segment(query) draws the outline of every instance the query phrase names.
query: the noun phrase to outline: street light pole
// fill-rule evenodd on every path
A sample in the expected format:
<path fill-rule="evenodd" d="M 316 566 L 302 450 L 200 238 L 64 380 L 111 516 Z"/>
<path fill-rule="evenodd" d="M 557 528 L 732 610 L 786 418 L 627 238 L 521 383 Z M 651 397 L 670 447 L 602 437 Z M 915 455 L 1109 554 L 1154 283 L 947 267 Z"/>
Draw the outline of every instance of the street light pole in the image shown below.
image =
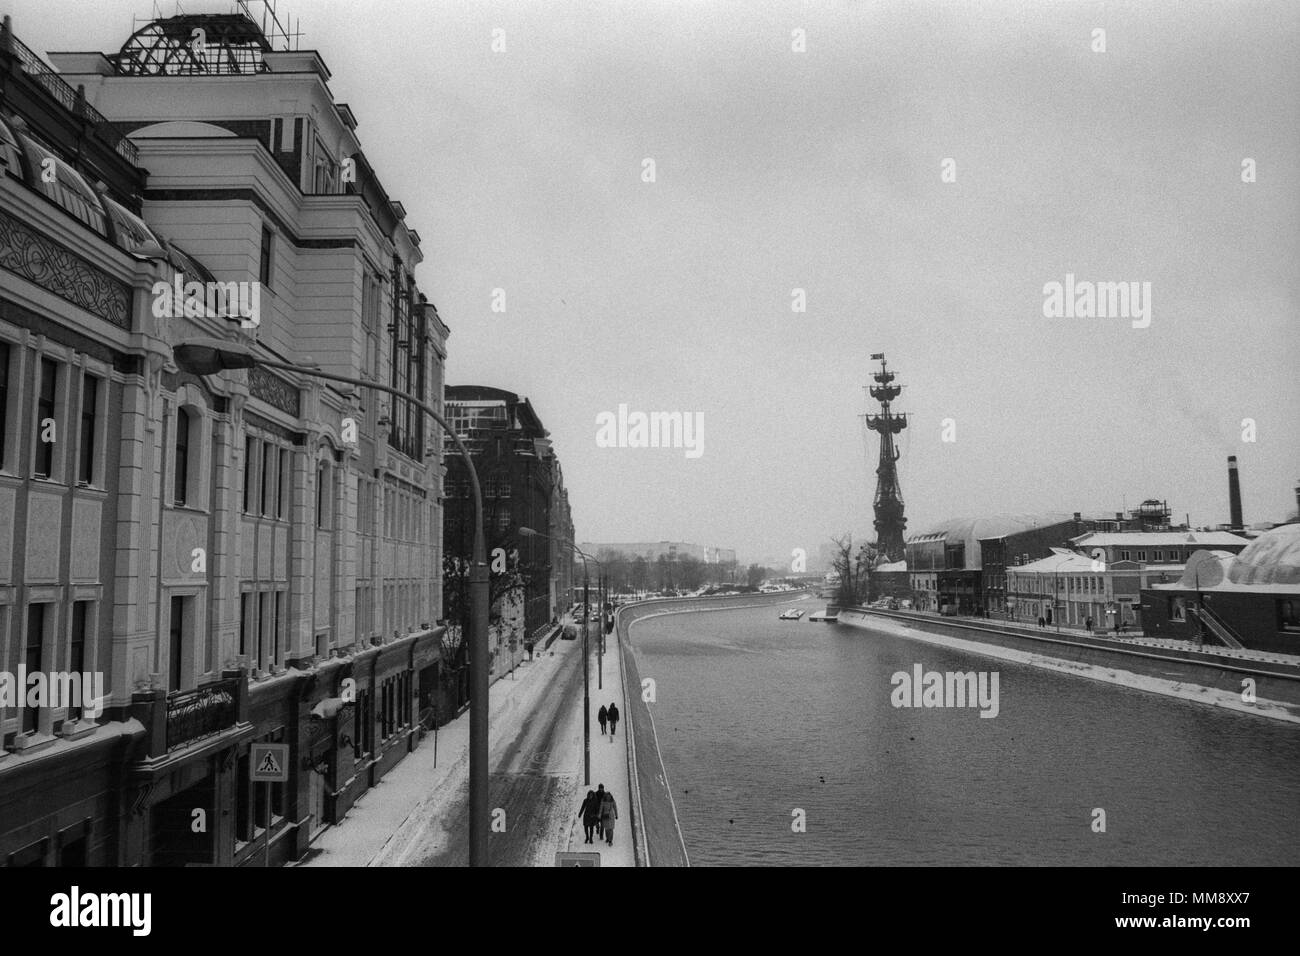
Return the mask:
<path fill-rule="evenodd" d="M 517 532 L 524 537 L 541 537 L 560 542 L 567 545 L 582 558 L 584 567 L 583 612 L 582 630 L 583 634 L 584 723 L 584 785 L 590 785 L 590 710 L 589 687 L 589 648 L 588 644 L 591 618 L 590 611 L 590 587 L 588 561 L 589 556 L 584 552 L 571 540 L 559 538 L 527 527 L 520 527 Z M 603 573 L 603 564 L 593 557 L 589 559 L 596 563 Z"/>
<path fill-rule="evenodd" d="M 582 641 L 584 689 L 584 785 L 590 786 L 590 711 L 589 688 L 589 656 L 588 641 L 590 612 L 589 603 L 589 576 L 586 556 L 583 554 L 584 572 L 583 633 Z"/>
<path fill-rule="evenodd" d="M 218 339 L 197 339 L 173 348 L 174 359 L 180 368 L 205 377 L 226 370 L 245 369 L 260 366 L 384 392 L 411 403 L 428 415 L 450 436 L 463 460 L 469 476 L 475 512 L 475 522 L 469 579 L 471 620 L 469 637 L 470 659 L 470 825 L 469 860 L 471 868 L 488 866 L 489 809 L 488 804 L 488 641 L 489 573 L 486 558 L 483 505 L 479 478 L 471 455 L 461 439 L 432 406 L 393 387 L 365 379 L 327 372 L 315 367 L 299 365 L 258 357 L 247 345 Z"/>

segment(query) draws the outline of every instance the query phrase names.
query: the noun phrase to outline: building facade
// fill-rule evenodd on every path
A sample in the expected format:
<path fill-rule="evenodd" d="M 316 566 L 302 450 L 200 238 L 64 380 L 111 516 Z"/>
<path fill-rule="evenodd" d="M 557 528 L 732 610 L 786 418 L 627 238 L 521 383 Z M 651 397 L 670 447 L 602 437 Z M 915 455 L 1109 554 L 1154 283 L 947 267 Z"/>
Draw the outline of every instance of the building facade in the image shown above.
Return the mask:
<path fill-rule="evenodd" d="M 165 56 L 141 57 L 135 37 L 116 54 L 51 54 L 58 77 L 5 29 L 1 109 L 10 119 L 2 206 L 0 353 L 5 456 L 0 468 L 0 526 L 18 533 L 0 534 L 0 646 L 6 658 L 48 669 L 94 669 L 104 676 L 103 711 L 93 720 L 76 707 L 0 714 L 8 756 L 0 759 L 0 860 L 36 866 L 75 859 L 124 865 L 277 863 L 291 860 L 418 742 L 418 726 L 437 700 L 441 609 L 441 441 L 410 402 L 264 367 L 198 378 L 176 365 L 173 348 L 201 336 L 243 345 L 271 359 L 383 382 L 439 406 L 448 329 L 414 283 L 420 242 L 365 160 L 348 107 L 333 102 L 324 63 L 315 52 L 269 50 L 253 21 L 235 14 L 158 20 L 154 43 L 182 43 L 198 25 L 242 48 L 238 72 L 216 55 L 184 73 L 162 71 Z M 248 760 L 253 742 L 286 743 L 290 773 L 283 784 L 253 785 Z M 68 141 L 69 130 L 99 129 L 87 116 L 103 118 L 102 144 Z M 40 442 L 47 421 L 64 441 Z M 197 810 L 209 824 L 200 833 L 190 825 Z"/>

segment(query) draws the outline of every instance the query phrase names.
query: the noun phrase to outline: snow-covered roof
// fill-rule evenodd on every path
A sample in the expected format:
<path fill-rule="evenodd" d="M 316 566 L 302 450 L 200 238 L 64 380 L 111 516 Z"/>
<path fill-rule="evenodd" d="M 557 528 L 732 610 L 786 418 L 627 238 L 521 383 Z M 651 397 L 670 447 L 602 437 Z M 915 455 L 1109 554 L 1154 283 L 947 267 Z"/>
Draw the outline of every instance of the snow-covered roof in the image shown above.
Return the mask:
<path fill-rule="evenodd" d="M 904 559 L 903 561 L 890 562 L 881 564 L 872 569 L 875 572 L 907 572 L 907 564 Z"/>
<path fill-rule="evenodd" d="M 1017 572 L 1036 573 L 1074 573 L 1091 572 L 1093 568 L 1093 558 L 1066 549 L 1052 548 L 1053 555 L 1018 566 L 1010 566 L 1006 569 L 1008 574 Z"/>
<path fill-rule="evenodd" d="M 1200 550 L 1191 555 L 1179 582 L 1165 585 L 1165 589 L 1209 591 L 1217 590 L 1267 594 L 1300 594 L 1300 523 L 1279 526 L 1262 534 L 1237 555 L 1221 551 Z"/>
<path fill-rule="evenodd" d="M 1119 546 L 1151 547 L 1191 545 L 1201 548 L 1213 548 L 1228 545 L 1246 545 L 1250 543 L 1247 538 L 1228 532 L 1180 531 L 1163 532 L 1089 532 L 1071 539 L 1071 543 L 1077 547 L 1096 547 Z"/>

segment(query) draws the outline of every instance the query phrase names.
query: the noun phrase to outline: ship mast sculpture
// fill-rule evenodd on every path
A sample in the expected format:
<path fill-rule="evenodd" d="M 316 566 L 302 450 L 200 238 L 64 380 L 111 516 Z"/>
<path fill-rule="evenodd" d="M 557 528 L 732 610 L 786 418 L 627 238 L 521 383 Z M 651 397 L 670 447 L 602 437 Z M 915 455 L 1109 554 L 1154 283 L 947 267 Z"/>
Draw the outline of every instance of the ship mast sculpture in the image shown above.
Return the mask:
<path fill-rule="evenodd" d="M 881 434 L 876 490 L 874 500 L 874 526 L 877 536 L 877 548 L 887 556 L 889 561 L 899 561 L 905 557 L 904 532 L 906 524 L 903 499 L 896 466 L 900 453 L 895 447 L 893 436 L 907 427 L 906 413 L 891 413 L 890 404 L 901 394 L 902 386 L 894 384 L 895 374 L 888 371 L 884 353 L 875 353 L 870 358 L 881 361 L 881 369 L 871 376 L 877 384 L 868 388 L 870 396 L 881 403 L 881 413 L 864 415 L 868 428 Z"/>

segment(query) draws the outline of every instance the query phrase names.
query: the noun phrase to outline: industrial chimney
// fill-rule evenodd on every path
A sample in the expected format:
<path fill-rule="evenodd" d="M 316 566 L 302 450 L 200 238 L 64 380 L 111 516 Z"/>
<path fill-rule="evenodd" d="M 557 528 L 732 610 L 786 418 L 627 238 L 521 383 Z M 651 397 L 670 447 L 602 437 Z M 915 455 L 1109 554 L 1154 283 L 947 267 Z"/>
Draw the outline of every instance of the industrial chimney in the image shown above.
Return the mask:
<path fill-rule="evenodd" d="M 1236 456 L 1228 456 L 1228 478 L 1230 506 L 1230 530 L 1239 531 L 1243 529 L 1242 505 L 1237 462 Z"/>

